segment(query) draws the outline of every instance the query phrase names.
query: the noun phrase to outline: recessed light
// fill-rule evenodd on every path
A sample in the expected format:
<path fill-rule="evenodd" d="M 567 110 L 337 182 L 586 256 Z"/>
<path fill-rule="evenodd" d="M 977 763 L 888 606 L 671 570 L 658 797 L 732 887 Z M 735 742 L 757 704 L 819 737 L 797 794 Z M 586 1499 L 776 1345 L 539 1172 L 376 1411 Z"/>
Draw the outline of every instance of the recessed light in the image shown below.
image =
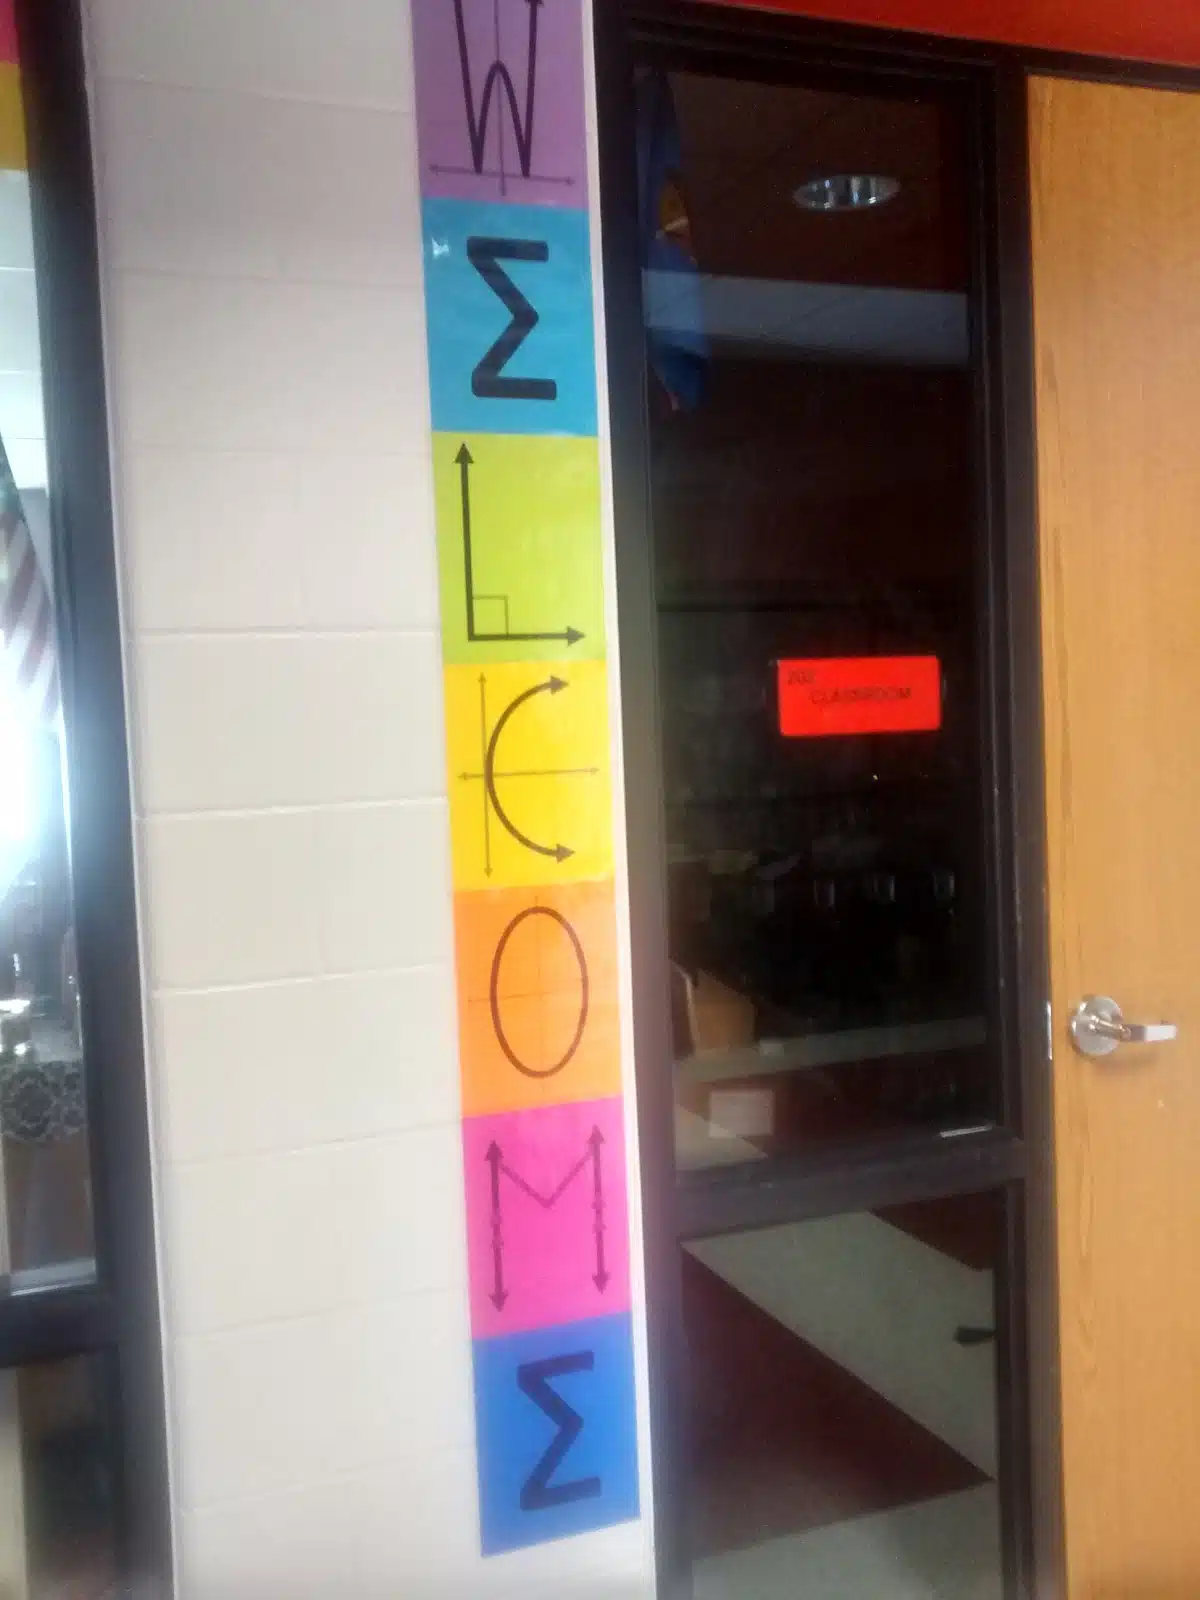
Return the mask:
<path fill-rule="evenodd" d="M 891 176 L 873 175 L 838 174 L 813 178 L 796 189 L 793 194 L 794 202 L 803 209 L 818 212 L 834 212 L 864 210 L 882 206 L 895 198 L 901 187 L 899 180 Z"/>

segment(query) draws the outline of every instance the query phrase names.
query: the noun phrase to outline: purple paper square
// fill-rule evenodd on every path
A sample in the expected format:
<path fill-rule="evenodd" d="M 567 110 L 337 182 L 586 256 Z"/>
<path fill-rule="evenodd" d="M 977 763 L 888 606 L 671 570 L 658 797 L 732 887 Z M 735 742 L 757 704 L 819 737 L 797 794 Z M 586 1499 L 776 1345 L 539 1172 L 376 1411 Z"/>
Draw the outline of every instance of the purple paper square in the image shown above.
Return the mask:
<path fill-rule="evenodd" d="M 425 196 L 585 209 L 588 204 L 581 0 L 412 0 L 421 189 Z"/>

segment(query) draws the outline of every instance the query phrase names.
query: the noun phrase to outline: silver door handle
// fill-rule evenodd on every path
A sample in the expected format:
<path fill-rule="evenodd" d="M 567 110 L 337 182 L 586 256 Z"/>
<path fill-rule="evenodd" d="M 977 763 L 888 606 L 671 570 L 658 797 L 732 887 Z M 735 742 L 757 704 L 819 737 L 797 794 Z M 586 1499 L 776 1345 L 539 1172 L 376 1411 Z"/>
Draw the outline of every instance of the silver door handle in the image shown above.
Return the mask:
<path fill-rule="evenodd" d="M 1178 1025 L 1164 1022 L 1147 1024 L 1132 1023 L 1125 1020 L 1118 1004 L 1107 996 L 1090 996 L 1081 1002 L 1071 1020 L 1070 1031 L 1073 1044 L 1080 1053 L 1090 1057 L 1102 1057 L 1111 1054 L 1122 1044 L 1163 1043 L 1178 1039 Z"/>

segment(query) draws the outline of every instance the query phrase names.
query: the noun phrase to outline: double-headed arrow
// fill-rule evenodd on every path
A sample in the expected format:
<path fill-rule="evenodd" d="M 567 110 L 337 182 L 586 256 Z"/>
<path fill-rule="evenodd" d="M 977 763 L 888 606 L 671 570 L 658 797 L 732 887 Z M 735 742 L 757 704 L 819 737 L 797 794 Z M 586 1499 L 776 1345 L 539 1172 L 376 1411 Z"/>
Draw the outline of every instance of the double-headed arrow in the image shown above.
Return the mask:
<path fill-rule="evenodd" d="M 491 1208 L 491 1239 L 494 1287 L 490 1297 L 497 1310 L 502 1310 L 509 1296 L 504 1286 L 503 1267 L 503 1238 L 500 1181 L 502 1166 L 502 1154 L 499 1146 L 493 1140 L 485 1156 L 490 1168 Z"/>
<path fill-rule="evenodd" d="M 596 1271 L 593 1275 L 593 1282 L 600 1293 L 604 1292 L 610 1280 L 605 1261 L 605 1220 L 601 1152 L 604 1142 L 604 1137 L 598 1126 L 594 1126 L 588 1142 L 593 1168 L 593 1209 L 594 1217 L 593 1230 L 595 1245 Z"/>
<path fill-rule="evenodd" d="M 476 598 L 496 598 L 487 596 L 476 597 L 474 585 L 471 508 L 470 473 L 473 458 L 465 441 L 454 458 L 459 467 L 467 631 L 468 642 L 497 643 L 550 641 L 565 642 L 569 648 L 584 638 L 582 631 L 569 626 L 559 631 L 517 632 L 506 629 L 500 632 L 486 632 L 478 630 L 476 618 Z M 507 618 L 507 596 L 502 598 Z"/>

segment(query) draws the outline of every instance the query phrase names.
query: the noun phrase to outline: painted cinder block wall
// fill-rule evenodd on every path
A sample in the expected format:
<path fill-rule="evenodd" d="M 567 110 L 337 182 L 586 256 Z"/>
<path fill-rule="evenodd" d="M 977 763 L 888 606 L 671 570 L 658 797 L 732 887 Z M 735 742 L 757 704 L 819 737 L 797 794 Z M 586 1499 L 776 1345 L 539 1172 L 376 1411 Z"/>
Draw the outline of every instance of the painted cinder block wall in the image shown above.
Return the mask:
<path fill-rule="evenodd" d="M 483 1562 L 479 1549 L 441 658 L 410 19 L 400 0 L 89 0 L 86 23 L 139 858 L 139 886 L 178 1583 L 185 1600 L 377 1596 L 629 1600 L 652 1593 L 642 1299 L 634 1191 L 634 1296 L 643 1488 L 641 1520 Z"/>

